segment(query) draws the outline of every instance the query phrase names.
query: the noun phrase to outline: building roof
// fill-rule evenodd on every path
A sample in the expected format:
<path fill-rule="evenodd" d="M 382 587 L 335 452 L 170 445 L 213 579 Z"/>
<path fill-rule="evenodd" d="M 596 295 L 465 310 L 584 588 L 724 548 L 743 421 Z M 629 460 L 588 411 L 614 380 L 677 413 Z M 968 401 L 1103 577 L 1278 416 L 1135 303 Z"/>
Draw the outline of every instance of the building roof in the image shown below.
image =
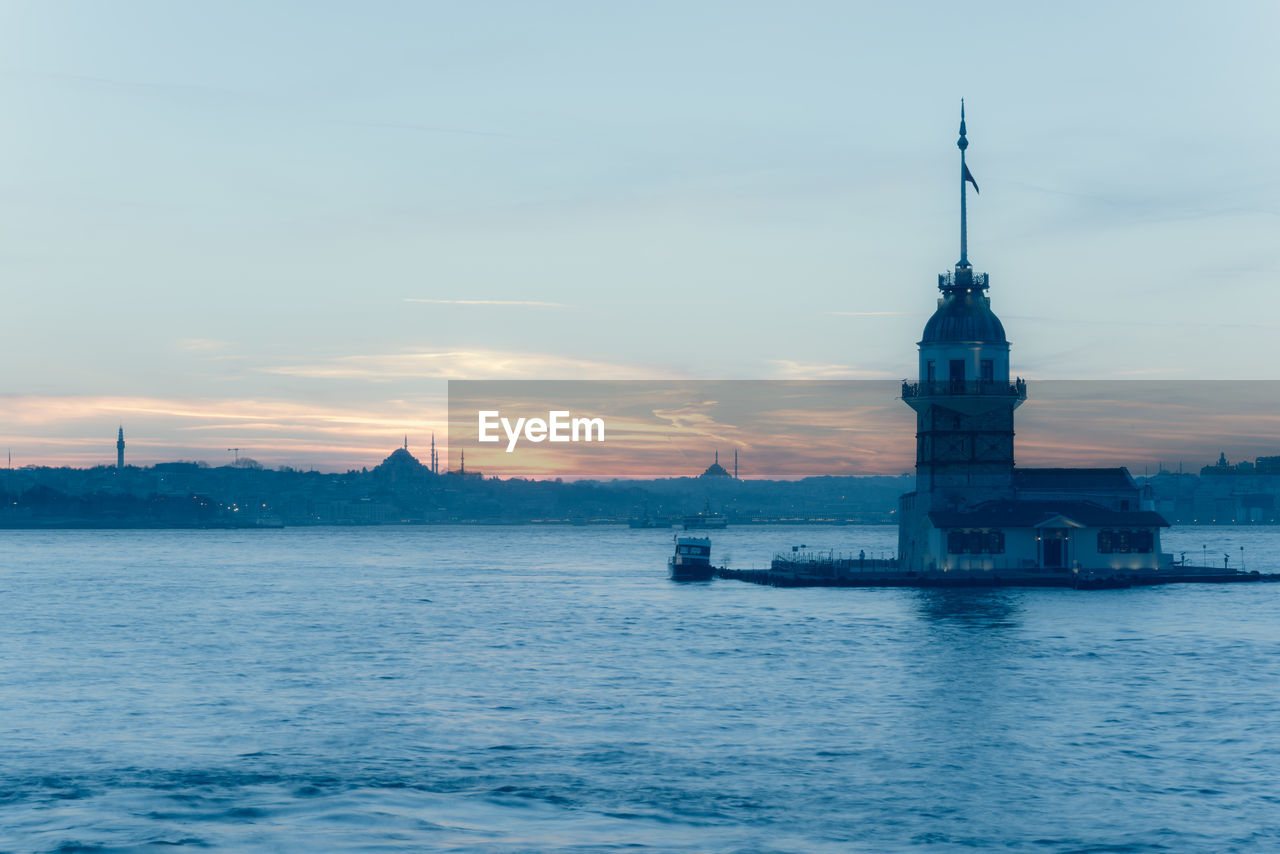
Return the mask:
<path fill-rule="evenodd" d="M 1014 469 L 1013 486 L 1018 490 L 1131 491 L 1138 489 L 1137 485 L 1125 467 L 1110 468 L 1018 468 Z"/>
<path fill-rule="evenodd" d="M 952 293 L 942 298 L 937 309 L 925 326 L 921 344 L 957 342 L 979 342 L 993 344 L 1007 344 L 1006 334 L 1002 324 L 990 308 L 988 299 L 976 290 Z"/>
<path fill-rule="evenodd" d="M 1035 501 L 1001 500 L 982 503 L 966 510 L 936 510 L 929 513 L 930 522 L 937 528 L 1034 527 L 1061 515 L 1086 527 L 1168 527 L 1169 523 L 1158 512 L 1145 510 L 1116 511 L 1088 501 Z"/>

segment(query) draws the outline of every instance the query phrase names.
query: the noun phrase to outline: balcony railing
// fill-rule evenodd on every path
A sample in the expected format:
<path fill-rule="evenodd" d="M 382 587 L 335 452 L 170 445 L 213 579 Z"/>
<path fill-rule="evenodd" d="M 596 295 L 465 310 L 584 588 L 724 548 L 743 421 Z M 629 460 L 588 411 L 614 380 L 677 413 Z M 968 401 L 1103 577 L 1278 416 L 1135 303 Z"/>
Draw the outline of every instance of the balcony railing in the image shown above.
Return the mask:
<path fill-rule="evenodd" d="M 964 270 L 956 270 L 958 271 L 939 274 L 938 279 L 938 288 L 945 292 L 974 289 L 983 290 L 989 288 L 989 273 L 976 273 Z"/>
<path fill-rule="evenodd" d="M 905 399 L 938 396 L 975 395 L 1015 397 L 1020 400 L 1026 400 L 1026 382 L 1019 377 L 1015 382 L 994 382 L 951 380 L 915 383 L 904 381 L 902 385 L 902 397 Z"/>

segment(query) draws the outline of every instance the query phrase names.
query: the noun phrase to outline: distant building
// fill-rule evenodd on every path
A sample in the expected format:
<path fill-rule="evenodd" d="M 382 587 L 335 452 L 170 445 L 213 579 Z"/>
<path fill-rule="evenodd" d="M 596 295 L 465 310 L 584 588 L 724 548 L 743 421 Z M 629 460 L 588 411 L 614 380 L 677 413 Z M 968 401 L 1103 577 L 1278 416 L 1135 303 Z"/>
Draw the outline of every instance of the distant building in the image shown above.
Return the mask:
<path fill-rule="evenodd" d="M 1202 467 L 1200 474 L 1204 476 L 1232 476 L 1275 475 L 1280 474 L 1280 457 L 1275 456 L 1259 457 L 1253 463 L 1246 460 L 1233 464 L 1226 459 L 1225 453 L 1220 453 L 1220 457 L 1215 464 Z"/>
<path fill-rule="evenodd" d="M 1232 476 L 1244 473 L 1252 474 L 1254 466 L 1246 460 L 1234 465 L 1226 459 L 1224 451 L 1215 464 L 1202 467 L 1200 472 L 1202 476 Z"/>
<path fill-rule="evenodd" d="M 926 325 L 919 346 L 919 381 L 902 383 L 902 398 L 917 414 L 916 489 L 899 500 L 899 557 L 904 569 L 919 571 L 1041 571 L 1060 574 L 1078 569 L 1155 570 L 1172 557 L 1160 553 L 1159 532 L 1169 524 L 1154 510 L 1151 499 L 1124 468 L 1084 469 L 1017 469 L 1014 454 L 1014 410 L 1027 399 L 1027 385 L 1021 378 L 1010 380 L 1010 346 L 1002 324 L 990 308 L 988 275 L 974 272 L 967 255 L 966 182 L 976 184 L 964 161 L 967 142 L 963 110 L 958 144 L 961 152 L 961 254 L 953 272 L 938 276 L 938 307 Z"/>
<path fill-rule="evenodd" d="M 734 477 L 718 462 L 718 452 L 717 450 L 713 463 L 698 477 L 705 478 L 729 478 Z"/>
<path fill-rule="evenodd" d="M 431 467 L 421 462 L 408 448 L 408 442 L 406 436 L 403 446 L 395 449 L 375 467 L 369 473 L 382 482 L 400 485 L 415 483 L 420 483 L 435 473 Z M 435 451 L 432 446 L 432 454 L 434 459 Z"/>
<path fill-rule="evenodd" d="M 459 469 L 455 471 L 446 471 L 447 476 L 476 479 L 483 479 L 483 472 L 475 471 L 467 472 L 465 465 L 465 449 L 460 452 L 460 462 Z"/>
<path fill-rule="evenodd" d="M 123 429 L 121 424 L 118 431 L 118 436 L 116 444 L 117 454 L 117 469 L 124 469 L 124 455 L 126 443 L 123 434 Z"/>
<path fill-rule="evenodd" d="M 1201 468 L 1199 482 L 1195 489 L 1188 508 L 1185 502 L 1175 508 L 1175 514 L 1183 521 L 1205 524 L 1273 523 L 1280 519 L 1277 509 L 1280 487 L 1280 457 L 1258 457 L 1254 463 L 1246 460 L 1233 464 L 1221 453 L 1216 463 Z M 1167 502 L 1168 490 L 1166 484 L 1159 483 L 1161 495 Z"/>

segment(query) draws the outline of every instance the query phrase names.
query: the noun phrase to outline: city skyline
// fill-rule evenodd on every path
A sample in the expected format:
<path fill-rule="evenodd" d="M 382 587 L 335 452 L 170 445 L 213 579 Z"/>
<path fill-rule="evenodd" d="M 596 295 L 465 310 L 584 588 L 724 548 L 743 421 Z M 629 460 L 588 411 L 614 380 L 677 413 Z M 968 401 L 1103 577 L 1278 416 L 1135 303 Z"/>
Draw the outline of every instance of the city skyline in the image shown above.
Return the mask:
<path fill-rule="evenodd" d="M 197 461 L 218 467 L 247 457 L 266 466 L 337 472 L 373 467 L 396 448 L 404 447 L 426 464 L 433 446 L 439 453 L 440 471 L 457 470 L 460 460 L 448 450 L 452 430 L 459 448 L 470 450 L 468 470 L 505 478 L 568 479 L 657 478 L 695 476 L 717 452 L 743 454 L 743 479 L 794 479 L 824 475 L 900 475 L 913 471 L 914 430 L 902 420 L 897 383 L 885 381 L 578 382 L 491 382 L 463 383 L 455 399 L 454 420 L 444 422 L 444 431 L 386 437 L 374 423 L 361 435 L 376 443 L 373 460 L 344 466 L 264 459 L 253 446 L 185 448 L 168 457 L 154 455 L 144 436 L 140 455 L 135 434 L 121 426 L 128 448 L 125 464 L 143 466 L 172 461 Z M 1028 402 L 1020 411 L 1018 464 L 1025 466 L 1127 466 L 1138 476 L 1166 470 L 1194 472 L 1225 454 L 1232 463 L 1280 455 L 1280 383 L 1259 381 L 1047 381 L 1030 384 Z M 599 402 L 592 412 L 607 421 L 609 441 L 592 445 L 523 445 L 509 454 L 503 444 L 477 445 L 473 411 L 501 399 L 510 412 L 545 411 L 548 399 L 577 408 Z M 99 438 L 94 459 L 74 467 L 111 466 L 119 449 L 115 432 L 108 443 Z M 10 457 L 12 468 L 42 464 Z M 349 428 L 338 422 L 322 428 L 340 433 Z"/>
<path fill-rule="evenodd" d="M 933 5 L 928 28 L 914 12 L 820 4 L 783 12 L 711 3 L 687 11 L 678 30 L 663 11 L 559 4 L 553 16 L 514 4 L 487 11 L 384 4 L 382 14 L 289 4 L 195 9 L 141 4 L 4 7 L 5 192 L 0 194 L 8 324 L 0 437 L 20 465 L 109 462 L 116 425 L 125 423 L 131 458 L 219 460 L 220 448 L 243 447 L 262 462 L 339 470 L 377 463 L 400 435 L 444 434 L 446 378 L 902 379 L 914 373 L 913 343 L 932 308 L 933 277 L 956 260 L 953 134 L 959 97 L 968 98 L 972 169 L 984 192 L 970 203 L 970 256 L 987 272 L 1014 345 L 1015 371 L 1031 380 L 1082 378 L 1278 379 L 1274 293 L 1280 119 L 1262 107 L 1280 79 L 1265 42 L 1280 11 L 1258 2 L 1218 11 L 1139 4 L 1110 11 L 1111 28 L 1064 9 L 1024 21 L 1010 4 Z"/>

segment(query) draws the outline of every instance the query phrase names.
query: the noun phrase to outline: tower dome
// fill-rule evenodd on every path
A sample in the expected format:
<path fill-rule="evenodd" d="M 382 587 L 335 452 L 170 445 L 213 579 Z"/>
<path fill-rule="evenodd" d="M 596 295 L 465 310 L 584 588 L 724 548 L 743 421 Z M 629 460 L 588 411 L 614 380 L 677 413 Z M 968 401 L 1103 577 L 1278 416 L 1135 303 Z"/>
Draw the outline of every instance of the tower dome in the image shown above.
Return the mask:
<path fill-rule="evenodd" d="M 955 291 L 940 298 L 938 307 L 926 324 L 920 344 L 924 345 L 945 343 L 974 342 L 989 344 L 1008 344 L 1003 324 L 990 308 L 989 299 L 975 288 L 964 292 Z"/>

